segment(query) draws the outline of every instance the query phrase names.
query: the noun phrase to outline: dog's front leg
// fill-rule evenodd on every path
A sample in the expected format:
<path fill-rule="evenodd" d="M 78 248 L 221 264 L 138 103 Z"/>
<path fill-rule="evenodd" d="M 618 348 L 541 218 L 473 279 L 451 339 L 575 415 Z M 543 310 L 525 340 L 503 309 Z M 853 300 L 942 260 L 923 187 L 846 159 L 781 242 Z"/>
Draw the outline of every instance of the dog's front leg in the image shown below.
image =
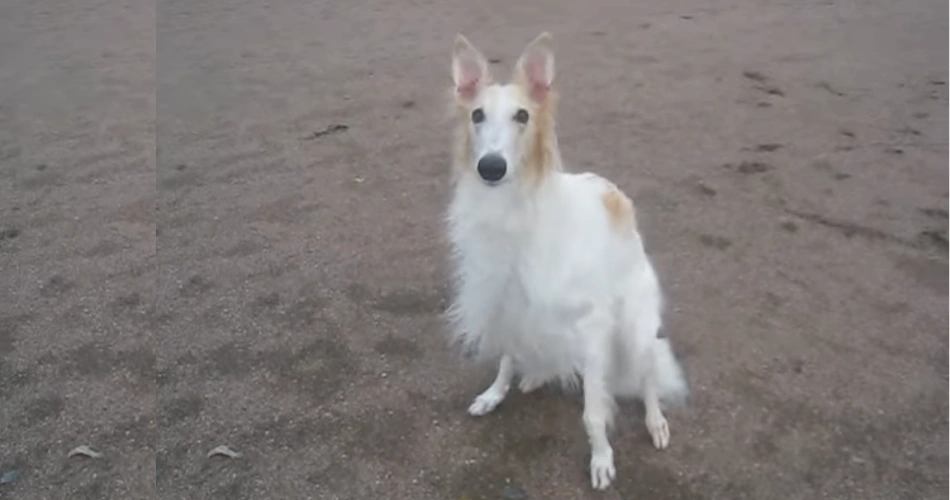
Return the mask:
<path fill-rule="evenodd" d="M 468 409 L 468 413 L 474 416 L 479 416 L 484 415 L 494 410 L 497 406 L 505 397 L 509 389 L 514 373 L 513 361 L 510 356 L 504 355 L 500 361 L 497 375 L 491 386 L 478 396 Z"/>
<path fill-rule="evenodd" d="M 608 342 L 611 323 L 608 315 L 597 313 L 590 316 L 583 321 L 580 333 L 588 344 L 583 373 L 584 407 L 583 420 L 591 448 L 591 457 L 590 470 L 592 487 L 596 489 L 606 489 L 616 476 L 612 448 L 608 441 L 607 430 L 612 423 L 614 412 L 614 400 L 607 387 L 607 372 L 610 353 Z"/>

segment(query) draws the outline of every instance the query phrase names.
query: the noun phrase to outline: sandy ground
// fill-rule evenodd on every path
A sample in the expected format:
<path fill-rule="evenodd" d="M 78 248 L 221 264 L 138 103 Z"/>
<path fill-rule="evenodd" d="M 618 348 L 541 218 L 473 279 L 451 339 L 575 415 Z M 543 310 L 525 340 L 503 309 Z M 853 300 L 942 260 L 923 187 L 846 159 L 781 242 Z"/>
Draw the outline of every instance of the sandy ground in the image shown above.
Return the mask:
<path fill-rule="evenodd" d="M 918 499 L 945 498 L 948 487 L 947 3 L 936 0 L 712 1 L 387 1 L 378 2 L 177 0 L 152 2 L 42 0 L 0 3 L 0 473 L 19 470 L 19 480 L 0 486 L 3 499 L 145 499 L 160 498 L 283 499 Z M 575 169 L 605 174 L 633 195 L 647 243 L 669 297 L 669 331 L 693 386 L 690 407 L 670 415 L 673 442 L 666 452 L 652 450 L 638 405 L 624 405 L 613 439 L 620 478 L 606 493 L 590 492 L 580 401 L 552 390 L 512 396 L 490 417 L 472 420 L 463 410 L 492 377 L 491 369 L 467 364 L 448 348 L 439 314 L 446 305 L 446 251 L 441 220 L 448 194 L 448 145 L 443 103 L 452 37 L 461 30 L 486 53 L 503 77 L 523 46 L 542 29 L 554 32 L 562 100 L 559 130 L 564 157 Z M 104 453 L 101 459 L 65 458 L 69 450 L 84 443 Z M 223 443 L 242 453 L 238 459 L 206 458 L 207 451 Z"/>

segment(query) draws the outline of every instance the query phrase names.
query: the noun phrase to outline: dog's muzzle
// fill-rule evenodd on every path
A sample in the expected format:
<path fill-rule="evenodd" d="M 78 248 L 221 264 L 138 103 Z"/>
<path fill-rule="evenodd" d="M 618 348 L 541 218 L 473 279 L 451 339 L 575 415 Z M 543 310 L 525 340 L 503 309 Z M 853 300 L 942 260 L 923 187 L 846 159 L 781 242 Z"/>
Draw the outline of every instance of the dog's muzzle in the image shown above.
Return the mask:
<path fill-rule="evenodd" d="M 507 162 L 501 155 L 492 153 L 484 156 L 478 161 L 477 170 L 481 178 L 486 181 L 492 183 L 499 181 L 504 177 L 507 171 Z"/>

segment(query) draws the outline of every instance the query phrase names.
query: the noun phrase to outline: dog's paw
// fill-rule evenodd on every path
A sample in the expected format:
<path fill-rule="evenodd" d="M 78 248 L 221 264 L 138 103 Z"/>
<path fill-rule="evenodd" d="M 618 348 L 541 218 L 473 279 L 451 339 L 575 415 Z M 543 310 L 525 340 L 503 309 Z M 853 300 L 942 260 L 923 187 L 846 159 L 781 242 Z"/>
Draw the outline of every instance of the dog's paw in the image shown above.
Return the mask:
<path fill-rule="evenodd" d="M 602 490 L 607 488 L 616 477 L 616 472 L 613 460 L 613 451 L 609 449 L 605 452 L 592 455 L 590 466 L 591 481 L 593 489 Z"/>
<path fill-rule="evenodd" d="M 650 415 L 648 413 L 646 420 L 646 426 L 654 444 L 655 448 L 662 450 L 668 447 L 670 440 L 670 432 L 668 422 L 662 414 Z"/>
<path fill-rule="evenodd" d="M 468 409 L 468 413 L 473 416 L 481 416 L 493 411 L 504 398 L 504 394 L 499 394 L 492 391 L 487 391 L 477 397 Z"/>
<path fill-rule="evenodd" d="M 522 378 L 519 383 L 519 390 L 523 393 L 528 393 L 533 391 L 539 388 L 544 385 L 544 381 L 539 380 L 535 379 L 526 378 Z"/>

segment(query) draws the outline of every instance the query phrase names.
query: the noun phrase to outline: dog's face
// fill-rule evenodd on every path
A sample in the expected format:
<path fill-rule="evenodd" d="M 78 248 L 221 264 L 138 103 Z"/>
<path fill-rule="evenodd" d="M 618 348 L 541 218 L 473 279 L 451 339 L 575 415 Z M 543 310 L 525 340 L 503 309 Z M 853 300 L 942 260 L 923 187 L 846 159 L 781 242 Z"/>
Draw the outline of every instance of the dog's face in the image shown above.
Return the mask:
<path fill-rule="evenodd" d="M 496 186 L 512 180 L 539 175 L 550 163 L 549 151 L 553 135 L 553 98 L 551 88 L 554 76 L 554 62 L 550 35 L 543 33 L 528 45 L 517 62 L 513 82 L 506 84 L 494 83 L 483 55 L 462 35 L 458 35 L 454 45 L 452 67 L 459 124 L 462 135 L 461 167 L 463 175 L 472 173 L 489 186 Z"/>

